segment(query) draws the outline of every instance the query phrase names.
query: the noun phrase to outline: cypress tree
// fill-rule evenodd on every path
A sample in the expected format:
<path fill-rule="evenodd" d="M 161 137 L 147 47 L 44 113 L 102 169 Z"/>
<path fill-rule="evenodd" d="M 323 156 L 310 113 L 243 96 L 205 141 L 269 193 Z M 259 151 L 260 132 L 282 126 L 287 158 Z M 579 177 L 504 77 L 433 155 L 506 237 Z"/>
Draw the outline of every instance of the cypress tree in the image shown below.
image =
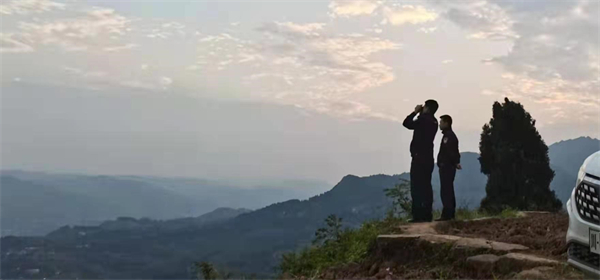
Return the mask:
<path fill-rule="evenodd" d="M 498 212 L 507 207 L 520 210 L 555 211 L 561 209 L 562 203 L 555 195 L 554 191 L 550 190 L 550 184 L 554 176 L 554 172 L 549 166 L 548 148 L 535 126 L 535 121 L 521 104 L 505 98 L 503 105 L 496 101 L 493 106 L 493 116 L 488 124 L 483 126 L 480 143 L 480 156 L 481 172 L 487 175 L 486 196 L 481 202 L 481 208 L 493 212 Z"/>

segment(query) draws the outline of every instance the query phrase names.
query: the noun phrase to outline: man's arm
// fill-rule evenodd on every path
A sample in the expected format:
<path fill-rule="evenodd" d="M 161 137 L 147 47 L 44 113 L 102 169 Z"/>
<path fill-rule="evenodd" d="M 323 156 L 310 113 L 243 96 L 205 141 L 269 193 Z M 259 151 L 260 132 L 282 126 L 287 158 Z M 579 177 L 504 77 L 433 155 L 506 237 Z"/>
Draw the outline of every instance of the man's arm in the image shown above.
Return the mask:
<path fill-rule="evenodd" d="M 412 130 L 415 129 L 419 120 L 414 120 L 414 116 L 415 117 L 417 113 L 414 112 L 407 116 L 403 122 L 403 126 L 407 128 Z"/>
<path fill-rule="evenodd" d="M 453 154 L 453 158 L 455 163 L 457 167 L 457 169 L 461 169 L 460 160 L 461 156 L 459 150 L 459 142 L 457 137 L 455 136 L 454 138 L 453 145 L 451 150 Z"/>
<path fill-rule="evenodd" d="M 403 122 L 403 126 L 407 128 L 412 130 L 416 128 L 419 122 L 419 119 L 415 120 L 414 121 L 414 116 L 415 118 L 416 114 L 422 111 L 423 107 L 422 105 L 417 105 L 415 108 L 414 112 L 407 116 Z"/>

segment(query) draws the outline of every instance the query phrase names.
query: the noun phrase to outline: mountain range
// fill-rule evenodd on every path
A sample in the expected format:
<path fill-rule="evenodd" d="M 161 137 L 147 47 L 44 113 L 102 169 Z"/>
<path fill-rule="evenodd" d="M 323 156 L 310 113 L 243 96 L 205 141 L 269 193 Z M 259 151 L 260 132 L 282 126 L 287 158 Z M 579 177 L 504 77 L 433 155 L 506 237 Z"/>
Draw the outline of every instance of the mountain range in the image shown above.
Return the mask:
<path fill-rule="evenodd" d="M 331 188 L 327 183 L 314 180 L 286 180 L 255 182 L 247 188 L 225 182 L 188 178 L 168 178 L 144 176 L 100 176 L 65 174 L 56 174 L 10 170 L 0 173 L 1 198 L 0 203 L 2 225 L 1 230 L 2 236 L 11 235 L 43 235 L 64 225 L 97 225 L 104 221 L 123 216 L 139 218 L 168 219 L 199 216 L 220 207 L 258 209 L 274 203 L 295 198 L 307 198 Z"/>
<path fill-rule="evenodd" d="M 170 220 L 165 221 L 124 217 L 92 226 L 64 226 L 42 237 L 3 237 L 1 241 L 2 249 L 2 278 L 39 278 L 145 278 L 180 279 L 194 277 L 190 265 L 195 261 L 208 261 L 235 272 L 255 273 L 260 277 L 272 277 L 282 254 L 309 245 L 316 230 L 324 225 L 324 220 L 330 213 L 341 217 L 345 227 L 357 227 L 365 221 L 383 217 L 391 202 L 384 194 L 384 190 L 411 176 L 406 173 L 398 175 L 376 175 L 365 177 L 347 175 L 329 191 L 303 200 L 295 199 L 273 204 L 255 211 L 239 210 L 225 210 L 230 215 L 207 222 L 200 222 L 194 218 Z M 551 187 L 564 202 L 573 188 L 579 167 L 587 155 L 600 150 L 600 140 L 588 138 L 579 138 L 550 145 L 551 165 L 557 172 Z M 462 153 L 463 170 L 458 172 L 455 185 L 458 204 L 476 207 L 479 201 L 485 194 L 486 177 L 479 172 L 478 154 L 472 153 Z M 439 197 L 438 175 L 434 175 L 435 198 Z M 24 271 L 34 271 L 36 275 L 24 274 Z M 435 203 L 439 208 L 439 198 Z"/>

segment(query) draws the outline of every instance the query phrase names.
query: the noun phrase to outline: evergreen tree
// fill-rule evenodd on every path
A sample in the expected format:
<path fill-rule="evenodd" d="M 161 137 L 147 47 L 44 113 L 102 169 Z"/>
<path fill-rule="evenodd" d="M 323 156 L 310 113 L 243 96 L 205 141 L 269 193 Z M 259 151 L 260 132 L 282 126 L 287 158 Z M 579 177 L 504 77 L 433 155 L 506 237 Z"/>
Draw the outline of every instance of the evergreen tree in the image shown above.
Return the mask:
<path fill-rule="evenodd" d="M 555 211 L 561 208 L 562 204 L 550 189 L 550 184 L 554 176 L 554 172 L 549 165 L 548 148 L 535 127 L 535 121 L 520 103 L 514 102 L 505 98 L 504 103 L 495 102 L 493 106 L 493 116 L 489 123 L 484 125 L 480 143 L 480 161 L 482 173 L 488 176 L 488 181 L 486 187 L 486 196 L 481 202 L 481 208 L 493 212 L 498 212 L 507 207 L 522 210 L 534 210 Z"/>

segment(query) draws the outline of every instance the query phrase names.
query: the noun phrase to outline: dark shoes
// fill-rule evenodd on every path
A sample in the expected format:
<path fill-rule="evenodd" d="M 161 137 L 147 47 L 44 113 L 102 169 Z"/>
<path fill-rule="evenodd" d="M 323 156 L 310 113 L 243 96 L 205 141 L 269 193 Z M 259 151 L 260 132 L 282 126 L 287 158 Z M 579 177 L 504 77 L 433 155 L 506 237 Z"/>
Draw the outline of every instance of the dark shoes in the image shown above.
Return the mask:
<path fill-rule="evenodd" d="M 449 221 L 454 220 L 454 217 L 450 218 L 446 217 L 441 217 L 435 220 L 436 221 Z"/>

